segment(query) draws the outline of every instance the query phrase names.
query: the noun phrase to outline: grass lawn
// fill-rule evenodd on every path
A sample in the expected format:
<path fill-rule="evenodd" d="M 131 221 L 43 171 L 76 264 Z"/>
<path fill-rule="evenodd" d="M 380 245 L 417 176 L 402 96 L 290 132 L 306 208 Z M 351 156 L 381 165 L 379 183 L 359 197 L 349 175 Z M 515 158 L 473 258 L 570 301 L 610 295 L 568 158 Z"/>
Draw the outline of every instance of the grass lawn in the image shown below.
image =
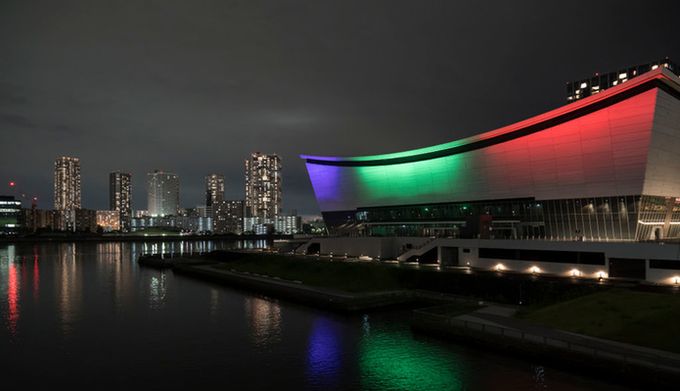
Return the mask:
<path fill-rule="evenodd" d="M 404 285 L 400 283 L 395 271 L 382 265 L 361 263 L 335 262 L 312 260 L 299 257 L 292 257 L 269 255 L 250 254 L 242 258 L 230 261 L 216 266 L 227 270 L 232 269 L 242 272 L 246 271 L 252 273 L 263 274 L 288 280 L 298 280 L 307 285 L 330 288 L 350 292 L 366 292 L 405 289 Z"/>
<path fill-rule="evenodd" d="M 575 299 L 520 313 L 518 317 L 547 326 L 592 336 L 608 339 L 680 353 L 680 295 L 639 292 L 620 289 L 613 289 L 580 297 Z"/>

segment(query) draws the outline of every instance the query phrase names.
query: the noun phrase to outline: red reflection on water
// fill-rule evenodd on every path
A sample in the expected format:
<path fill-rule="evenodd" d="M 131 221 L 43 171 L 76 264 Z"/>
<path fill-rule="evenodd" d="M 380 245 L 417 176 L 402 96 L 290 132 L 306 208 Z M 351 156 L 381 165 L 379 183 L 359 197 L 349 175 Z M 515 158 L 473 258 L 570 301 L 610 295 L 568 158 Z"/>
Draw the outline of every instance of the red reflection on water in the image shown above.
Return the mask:
<path fill-rule="evenodd" d="M 17 279 L 17 272 L 16 267 L 10 260 L 8 271 L 8 287 L 7 291 L 8 297 L 8 324 L 9 330 L 11 334 L 15 334 L 16 330 L 17 322 L 19 318 L 18 301 L 19 291 L 18 293 L 19 286 L 18 288 L 19 283 Z"/>
<path fill-rule="evenodd" d="M 38 254 L 34 252 L 33 278 L 33 295 L 35 300 L 37 300 L 39 296 L 40 273 L 39 269 L 38 258 Z"/>

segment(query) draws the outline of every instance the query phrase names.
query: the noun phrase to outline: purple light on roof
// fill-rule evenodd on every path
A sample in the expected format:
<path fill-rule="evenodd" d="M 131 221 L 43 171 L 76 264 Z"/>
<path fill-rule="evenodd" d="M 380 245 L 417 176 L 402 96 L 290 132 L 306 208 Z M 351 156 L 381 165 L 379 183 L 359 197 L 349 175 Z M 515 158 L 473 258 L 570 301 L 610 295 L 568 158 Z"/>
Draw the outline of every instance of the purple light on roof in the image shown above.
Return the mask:
<path fill-rule="evenodd" d="M 313 163 L 306 163 L 307 170 L 314 190 L 317 201 L 319 205 L 323 205 L 334 200 L 340 196 L 340 187 L 339 183 L 340 173 L 343 168 L 336 166 L 312 164 Z"/>

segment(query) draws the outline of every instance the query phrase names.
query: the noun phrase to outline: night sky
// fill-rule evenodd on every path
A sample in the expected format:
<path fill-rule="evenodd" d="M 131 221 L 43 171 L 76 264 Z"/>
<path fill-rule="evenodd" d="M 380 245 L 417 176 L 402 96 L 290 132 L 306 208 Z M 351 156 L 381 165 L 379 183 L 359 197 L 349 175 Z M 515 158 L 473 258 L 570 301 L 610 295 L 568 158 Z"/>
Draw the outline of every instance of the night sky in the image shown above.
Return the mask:
<path fill-rule="evenodd" d="M 39 208 L 52 208 L 53 163 L 56 156 L 69 155 L 81 158 L 83 208 L 108 209 L 108 173 L 116 169 L 133 173 L 133 209 L 146 209 L 146 173 L 157 168 L 180 174 L 182 207 L 204 204 L 204 176 L 213 172 L 226 175 L 226 198 L 243 198 L 243 160 L 252 150 L 280 154 L 284 164 L 284 209 L 316 214 L 318 210 L 300 153 L 327 155 L 355 155 L 391 152 L 442 143 L 505 125 L 562 105 L 565 101 L 565 82 L 668 56 L 680 62 L 677 16 L 680 10 L 680 1 L 637 2 L 636 7 L 621 1 L 580 2 L 516 1 L 455 2 L 451 1 L 253 1 L 58 1 L 0 0 L 0 130 L 2 150 L 0 165 L 1 193 L 8 193 L 7 181 L 17 180 L 19 190 L 39 196 Z"/>

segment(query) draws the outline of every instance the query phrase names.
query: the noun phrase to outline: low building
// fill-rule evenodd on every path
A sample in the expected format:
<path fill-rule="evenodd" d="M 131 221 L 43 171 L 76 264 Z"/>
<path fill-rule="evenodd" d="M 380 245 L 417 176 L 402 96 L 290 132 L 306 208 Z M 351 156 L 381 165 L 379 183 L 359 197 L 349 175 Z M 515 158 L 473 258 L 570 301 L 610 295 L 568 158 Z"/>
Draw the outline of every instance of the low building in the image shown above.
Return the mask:
<path fill-rule="evenodd" d="M 104 232 L 119 231 L 121 228 L 121 218 L 122 214 L 116 210 L 96 210 L 96 225 L 102 228 Z"/>
<path fill-rule="evenodd" d="M 241 234 L 244 230 L 244 200 L 220 200 L 218 201 L 214 201 L 211 207 L 212 211 L 213 225 L 212 232 L 218 234 Z"/>
<path fill-rule="evenodd" d="M 89 209 L 75 209 L 75 231 L 79 232 L 88 233 L 86 232 L 93 233 L 97 232 L 97 211 Z"/>
<path fill-rule="evenodd" d="M 17 200 L 12 196 L 0 196 L 0 235 L 14 235 L 18 234 L 21 227 L 19 223 L 21 212 L 21 201 Z"/>
<path fill-rule="evenodd" d="M 288 215 L 282 215 L 271 218 L 249 217 L 244 217 L 244 232 L 251 232 L 257 235 L 273 234 L 273 233 L 289 235 L 300 233 L 302 233 L 302 222 L 300 216 Z"/>
<path fill-rule="evenodd" d="M 302 220 L 300 216 L 292 215 L 281 215 L 275 217 L 274 222 L 274 229 L 276 233 L 285 234 L 289 235 L 294 234 L 302 233 Z"/>
<path fill-rule="evenodd" d="M 149 216 L 148 210 L 134 210 L 133 215 L 134 218 L 140 218 L 144 217 Z"/>
<path fill-rule="evenodd" d="M 198 233 L 204 233 L 210 231 L 212 224 L 212 219 L 208 217 L 188 216 L 169 216 L 157 217 L 145 216 L 147 217 L 135 218 L 132 219 L 132 231 L 140 231 L 153 228 L 162 229 L 166 229 Z"/>

